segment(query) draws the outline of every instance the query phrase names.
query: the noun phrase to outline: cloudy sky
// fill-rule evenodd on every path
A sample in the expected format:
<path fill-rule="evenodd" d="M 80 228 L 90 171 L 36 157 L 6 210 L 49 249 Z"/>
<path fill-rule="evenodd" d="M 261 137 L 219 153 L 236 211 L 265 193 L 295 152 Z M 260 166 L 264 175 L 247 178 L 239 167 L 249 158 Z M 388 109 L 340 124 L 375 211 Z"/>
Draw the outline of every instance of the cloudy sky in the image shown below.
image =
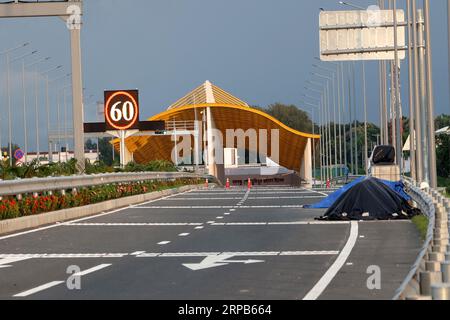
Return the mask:
<path fill-rule="evenodd" d="M 311 78 L 312 64 L 319 53 L 318 32 L 319 7 L 329 10 L 344 9 L 337 1 L 331 0 L 93 0 L 86 0 L 82 39 L 86 119 L 95 121 L 95 102 L 101 100 L 105 89 L 140 89 L 142 116 L 149 116 L 162 111 L 173 102 L 204 81 L 209 80 L 252 105 L 266 106 L 275 102 L 290 103 L 301 106 L 300 102 L 305 81 Z M 61 20 L 54 18 L 37 18 L 39 19 L 0 20 L 0 52 L 24 42 L 31 42 L 30 46 L 14 53 L 13 58 L 34 50 L 40 50 L 36 57 L 28 58 L 27 64 L 48 55 L 53 58 L 47 63 L 38 65 L 40 72 L 62 64 L 64 69 L 49 74 L 51 79 L 56 79 L 70 72 L 69 32 Z M 432 36 L 436 108 L 438 113 L 449 113 L 446 4 L 445 0 L 432 0 Z M 23 145 L 21 65 L 20 60 L 12 65 L 12 89 L 13 131 L 14 141 Z M 370 120 L 378 122 L 378 64 L 370 61 L 367 65 Z M 27 121 L 30 143 L 34 149 L 35 121 L 33 84 L 34 68 L 29 68 L 26 73 L 27 99 Z M 5 78 L 5 56 L 0 59 L 0 109 L 2 141 L 4 146 L 7 133 L 7 106 Z M 53 82 L 50 87 L 51 113 L 51 127 L 57 127 L 57 90 L 66 85 L 65 79 Z M 45 83 L 41 80 L 38 87 L 39 95 L 38 102 L 41 132 L 40 143 L 45 144 L 46 127 L 43 89 Z M 405 111 L 407 115 L 407 79 L 403 76 L 403 99 Z M 352 0 L 356 4 L 366 7 L 377 1 Z M 64 117 L 64 107 L 60 97 L 60 123 Z M 399 0 L 399 7 L 403 6 L 405 1 Z"/>

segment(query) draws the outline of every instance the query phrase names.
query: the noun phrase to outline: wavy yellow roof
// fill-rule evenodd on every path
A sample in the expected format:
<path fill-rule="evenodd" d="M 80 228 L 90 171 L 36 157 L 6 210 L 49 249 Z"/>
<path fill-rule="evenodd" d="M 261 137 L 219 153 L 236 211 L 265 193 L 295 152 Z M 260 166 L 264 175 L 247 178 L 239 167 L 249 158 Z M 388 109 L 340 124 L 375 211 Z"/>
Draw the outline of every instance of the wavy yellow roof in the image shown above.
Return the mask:
<path fill-rule="evenodd" d="M 225 137 L 227 129 L 241 129 L 245 131 L 251 129 L 256 129 L 259 134 L 259 129 L 274 130 L 279 130 L 280 134 L 278 144 L 280 165 L 292 170 L 300 171 L 302 160 L 308 139 L 318 140 L 321 136 L 300 132 L 287 126 L 261 110 L 252 108 L 246 103 L 207 81 L 184 97 L 173 104 L 165 111 L 150 118 L 151 121 L 191 121 L 202 118 L 200 112 L 210 107 L 216 130 L 220 130 Z M 170 136 L 139 136 L 126 139 L 126 145 L 130 152 L 134 154 L 135 161 L 143 163 L 153 160 L 171 160 L 172 152 L 174 144 Z M 272 152 L 271 147 L 272 143 L 270 133 L 268 139 L 268 157 Z M 118 145 L 116 140 L 116 149 Z"/>

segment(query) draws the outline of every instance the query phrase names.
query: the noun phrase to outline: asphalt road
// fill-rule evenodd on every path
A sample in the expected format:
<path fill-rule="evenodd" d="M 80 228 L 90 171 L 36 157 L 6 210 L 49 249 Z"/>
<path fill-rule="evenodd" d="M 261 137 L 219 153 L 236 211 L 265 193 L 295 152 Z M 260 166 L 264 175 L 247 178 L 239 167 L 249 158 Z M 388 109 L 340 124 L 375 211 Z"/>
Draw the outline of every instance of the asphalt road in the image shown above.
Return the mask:
<path fill-rule="evenodd" d="M 410 222 L 364 222 L 342 223 L 315 222 L 313 218 L 323 215 L 324 211 L 303 209 L 302 205 L 316 202 L 327 195 L 323 192 L 283 187 L 223 190 L 215 189 L 194 191 L 87 218 L 12 235 L 0 237 L 0 299 L 102 299 L 251 300 L 271 299 L 277 300 L 326 299 L 391 299 L 410 269 L 420 249 L 419 234 Z M 370 290 L 366 284 L 370 276 L 367 269 L 374 266 L 380 269 L 380 288 Z"/>

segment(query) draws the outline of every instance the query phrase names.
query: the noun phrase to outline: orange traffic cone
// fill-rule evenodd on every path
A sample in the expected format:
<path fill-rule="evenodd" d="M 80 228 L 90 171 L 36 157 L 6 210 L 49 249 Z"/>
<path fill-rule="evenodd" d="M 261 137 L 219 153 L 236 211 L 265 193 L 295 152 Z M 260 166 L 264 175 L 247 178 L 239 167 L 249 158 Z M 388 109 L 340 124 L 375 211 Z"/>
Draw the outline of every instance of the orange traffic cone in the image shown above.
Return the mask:
<path fill-rule="evenodd" d="M 229 178 L 227 178 L 226 185 L 226 189 L 230 189 L 230 182 Z"/>
<path fill-rule="evenodd" d="M 251 189 L 252 187 L 252 182 L 250 178 L 248 180 L 248 189 Z"/>

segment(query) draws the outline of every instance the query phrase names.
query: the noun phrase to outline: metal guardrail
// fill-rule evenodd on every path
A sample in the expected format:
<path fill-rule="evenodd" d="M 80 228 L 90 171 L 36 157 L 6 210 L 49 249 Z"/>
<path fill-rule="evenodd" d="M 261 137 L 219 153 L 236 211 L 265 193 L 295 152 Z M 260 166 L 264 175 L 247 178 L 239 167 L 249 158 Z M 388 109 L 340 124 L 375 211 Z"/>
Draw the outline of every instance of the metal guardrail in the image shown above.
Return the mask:
<path fill-rule="evenodd" d="M 60 190 L 70 190 L 93 186 L 144 181 L 155 180 L 167 180 L 191 178 L 205 179 L 210 178 L 208 175 L 176 172 L 171 173 L 155 172 L 140 172 L 138 173 L 116 173 L 108 174 L 86 175 L 80 175 L 44 178 L 36 178 L 16 180 L 6 181 L 0 181 L 0 197 L 7 196 L 15 196 L 25 194 L 30 194 L 57 191 Z"/>
<path fill-rule="evenodd" d="M 426 194 L 412 183 L 409 179 L 404 179 L 405 183 L 409 189 L 409 194 L 417 204 L 419 208 L 429 219 L 427 234 L 424 244 L 410 272 L 396 293 L 394 300 L 405 299 L 408 291 L 417 286 L 421 282 L 418 278 L 428 252 L 433 240 L 433 234 L 435 223 L 435 219 L 436 213 L 432 198 Z"/>

